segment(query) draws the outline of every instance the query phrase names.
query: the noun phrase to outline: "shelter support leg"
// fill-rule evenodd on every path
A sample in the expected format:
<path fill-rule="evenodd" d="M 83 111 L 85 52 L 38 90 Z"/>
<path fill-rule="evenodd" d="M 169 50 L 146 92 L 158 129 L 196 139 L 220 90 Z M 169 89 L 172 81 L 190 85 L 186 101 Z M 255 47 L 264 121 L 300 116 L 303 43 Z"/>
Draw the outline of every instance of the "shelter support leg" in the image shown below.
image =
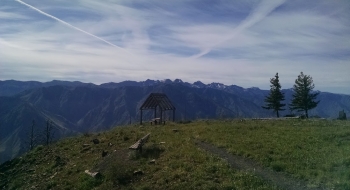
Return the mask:
<path fill-rule="evenodd" d="M 140 120 L 140 125 L 142 125 L 142 111 L 141 109 Z"/>

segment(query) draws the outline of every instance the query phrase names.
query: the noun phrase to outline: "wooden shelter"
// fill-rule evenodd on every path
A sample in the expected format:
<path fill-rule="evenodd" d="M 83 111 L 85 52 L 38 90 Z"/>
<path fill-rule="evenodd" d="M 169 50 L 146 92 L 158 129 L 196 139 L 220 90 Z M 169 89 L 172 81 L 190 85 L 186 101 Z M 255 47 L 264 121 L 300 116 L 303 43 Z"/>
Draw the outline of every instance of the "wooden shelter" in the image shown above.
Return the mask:
<path fill-rule="evenodd" d="M 157 118 L 157 108 L 161 109 L 160 110 L 160 123 L 162 123 L 163 119 L 163 114 L 165 111 L 172 110 L 173 112 L 173 122 L 175 119 L 175 111 L 176 109 L 167 96 L 163 93 L 151 93 L 147 99 L 145 101 L 140 108 L 141 113 L 140 120 L 140 124 L 142 125 L 143 110 L 152 109 L 154 110 L 154 118 Z"/>

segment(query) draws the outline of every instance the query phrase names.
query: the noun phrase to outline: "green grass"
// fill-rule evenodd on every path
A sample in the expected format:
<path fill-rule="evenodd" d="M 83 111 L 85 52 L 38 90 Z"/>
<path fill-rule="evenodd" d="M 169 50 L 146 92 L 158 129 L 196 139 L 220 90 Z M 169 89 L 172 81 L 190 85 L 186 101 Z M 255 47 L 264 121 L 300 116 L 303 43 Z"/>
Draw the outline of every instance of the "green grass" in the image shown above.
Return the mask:
<path fill-rule="evenodd" d="M 323 186 L 329 189 L 350 189 L 350 121 L 302 120 L 279 120 L 263 121 L 247 120 L 242 122 L 238 120 L 207 120 L 181 124 L 169 123 L 164 126 L 151 126 L 147 125 L 143 127 L 136 126 L 118 127 L 106 132 L 65 139 L 58 142 L 50 147 L 39 147 L 23 156 L 0 166 L 0 185 L 8 189 L 29 189 L 33 187 L 37 189 L 278 189 L 273 183 L 265 181 L 251 173 L 230 168 L 227 162 L 198 148 L 195 144 L 195 140 L 202 140 L 226 149 L 231 153 L 249 158 L 270 170 L 286 173 L 296 179 L 306 180 L 309 187 Z M 127 148 L 147 133 L 151 133 L 150 139 L 144 147 L 142 154 L 127 150 Z M 84 173 L 85 170 L 90 170 L 95 168 L 101 171 L 102 176 L 95 179 Z M 102 158 L 100 153 L 104 150 L 109 151 L 109 156 Z M 95 145 L 90 141 L 97 137 L 101 143 Z M 141 170 L 144 174 L 136 176 L 132 174 L 137 170 Z M 175 133 L 171 130 L 176 128 L 180 131 Z M 153 164 L 148 162 L 153 159 L 157 161 Z M 83 144 L 91 145 L 83 148 Z"/>

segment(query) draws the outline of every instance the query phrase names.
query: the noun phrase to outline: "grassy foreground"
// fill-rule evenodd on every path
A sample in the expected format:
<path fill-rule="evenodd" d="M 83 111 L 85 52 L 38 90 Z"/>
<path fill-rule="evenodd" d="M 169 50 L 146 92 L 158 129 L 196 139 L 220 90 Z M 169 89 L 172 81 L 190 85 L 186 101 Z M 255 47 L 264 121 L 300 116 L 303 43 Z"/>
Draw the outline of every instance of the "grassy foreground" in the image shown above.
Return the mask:
<path fill-rule="evenodd" d="M 226 161 L 200 149 L 195 144 L 196 140 L 205 141 L 228 150 L 230 153 L 251 159 L 270 170 L 285 173 L 295 178 L 306 182 L 309 187 L 324 187 L 328 189 L 350 189 L 350 121 L 302 120 L 248 120 L 244 121 L 236 120 L 206 120 L 183 124 L 169 123 L 164 126 L 135 126 L 119 127 L 106 132 L 65 139 L 60 141 L 49 147 L 40 146 L 20 158 L 15 159 L 0 166 L 0 189 L 278 189 L 274 182 L 269 182 L 248 172 L 230 168 Z M 129 146 L 148 133 L 152 133 L 141 154 L 128 150 Z M 86 174 L 85 170 L 100 171 L 101 176 L 93 178 Z M 101 151 L 108 151 L 108 156 L 102 158 Z M 92 143 L 92 139 L 99 139 L 99 144 Z M 172 130 L 178 128 L 178 133 Z M 135 175 L 134 171 L 141 171 Z"/>

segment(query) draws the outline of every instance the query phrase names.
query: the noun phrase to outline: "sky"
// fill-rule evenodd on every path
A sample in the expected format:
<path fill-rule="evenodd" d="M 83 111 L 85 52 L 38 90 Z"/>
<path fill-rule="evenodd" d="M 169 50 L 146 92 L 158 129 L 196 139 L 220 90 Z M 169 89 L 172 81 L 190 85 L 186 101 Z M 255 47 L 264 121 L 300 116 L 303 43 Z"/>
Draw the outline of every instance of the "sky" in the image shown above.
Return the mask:
<path fill-rule="evenodd" d="M 136 81 L 173 79 L 181 79 L 187 82 L 201 81 L 206 84 L 216 82 L 228 85 L 237 85 L 245 88 L 254 87 L 269 89 L 270 80 L 278 71 L 282 88 L 292 88 L 295 80 L 301 72 L 312 77 L 315 85 L 315 90 L 345 94 L 350 94 L 350 0 L 181 0 L 99 0 L 0 0 L 0 80 L 15 80 L 28 81 L 32 80 L 44 82 L 54 80 L 91 82 L 97 84 L 130 80 Z"/>

